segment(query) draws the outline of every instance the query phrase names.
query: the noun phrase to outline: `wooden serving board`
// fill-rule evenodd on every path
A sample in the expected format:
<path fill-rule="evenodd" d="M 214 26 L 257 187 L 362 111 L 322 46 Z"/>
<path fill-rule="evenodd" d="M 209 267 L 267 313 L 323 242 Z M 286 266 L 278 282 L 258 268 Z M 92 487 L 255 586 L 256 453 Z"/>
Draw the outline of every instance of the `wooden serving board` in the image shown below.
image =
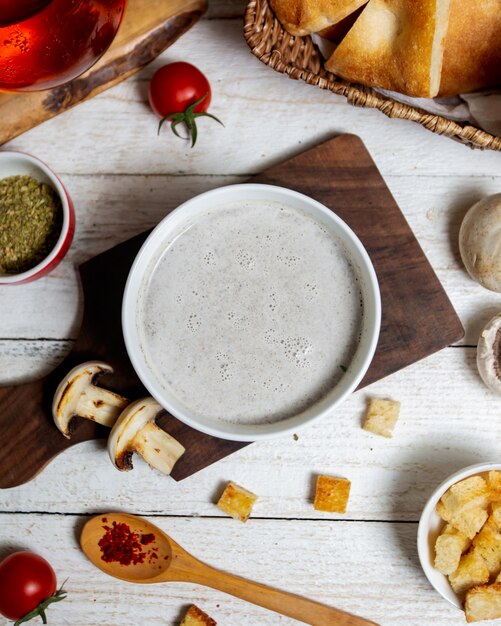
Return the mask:
<path fill-rule="evenodd" d="M 43 122 L 92 97 L 129 77 L 155 58 L 173 43 L 201 17 L 207 8 L 207 0 L 128 0 L 123 20 L 116 37 L 111 46 L 99 61 L 85 73 L 68 83 L 52 89 L 36 92 L 8 94 L 0 94 L 0 145 Z"/>
<path fill-rule="evenodd" d="M 408 225 L 361 140 L 353 135 L 342 135 L 275 166 L 255 177 L 251 181 L 289 187 L 313 197 L 331 208 L 351 226 L 368 250 L 380 282 L 383 315 L 380 338 L 374 359 L 361 385 L 366 385 L 392 373 L 457 341 L 463 336 L 463 328 L 444 291 Z M 129 361 L 122 336 L 120 311 L 124 286 L 132 261 L 148 233 L 143 233 L 84 263 L 80 268 L 85 305 L 83 326 L 72 352 L 47 378 L 29 384 L 0 389 L 0 488 L 12 487 L 30 480 L 59 452 L 81 441 L 107 436 L 108 430 L 87 420 L 81 420 L 71 440 L 65 439 L 53 424 L 50 407 L 55 388 L 64 375 L 75 365 L 91 359 L 103 360 L 114 367 L 115 373 L 103 379 L 102 385 L 133 399 L 147 395 Z M 158 423 L 183 444 L 187 451 L 175 466 L 172 475 L 177 481 L 187 477 L 248 444 L 218 439 L 198 432 L 164 412 Z"/>

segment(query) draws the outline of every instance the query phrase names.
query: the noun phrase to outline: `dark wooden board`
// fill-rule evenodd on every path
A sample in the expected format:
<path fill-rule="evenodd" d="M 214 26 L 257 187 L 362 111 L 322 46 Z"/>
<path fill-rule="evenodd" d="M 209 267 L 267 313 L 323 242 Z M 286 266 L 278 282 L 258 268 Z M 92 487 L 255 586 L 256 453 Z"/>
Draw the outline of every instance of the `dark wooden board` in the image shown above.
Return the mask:
<path fill-rule="evenodd" d="M 254 178 L 253 182 L 283 185 L 310 195 L 332 209 L 350 225 L 365 245 L 373 262 L 380 284 L 383 311 L 381 333 L 375 356 L 361 386 L 378 380 L 459 340 L 463 335 L 463 328 L 443 289 L 361 140 L 354 135 L 342 135 L 269 169 Z M 123 289 L 131 263 L 148 233 L 144 233 L 84 263 L 80 268 L 85 304 L 83 325 L 72 352 L 48 377 L 34 383 L 0 389 L 0 488 L 14 487 L 31 479 L 59 452 L 81 441 L 106 436 L 107 430 L 82 419 L 71 441 L 61 435 L 52 422 L 50 406 L 55 388 L 63 376 L 76 364 L 91 359 L 105 360 L 115 368 L 115 373 L 103 379 L 102 385 L 133 399 L 146 394 L 130 363 L 122 337 L 120 314 Z M 159 418 L 159 423 L 186 447 L 186 453 L 175 466 L 172 475 L 177 481 L 187 477 L 247 444 L 222 440 L 197 432 L 166 413 Z"/>
<path fill-rule="evenodd" d="M 207 0 L 128 0 L 123 20 L 116 37 L 111 46 L 98 62 L 82 75 L 69 82 L 54 88 L 37 92 L 0 94 L 0 145 L 41 123 L 96 95 L 129 77 L 155 58 L 164 50 L 171 45 L 201 17 L 207 8 Z"/>

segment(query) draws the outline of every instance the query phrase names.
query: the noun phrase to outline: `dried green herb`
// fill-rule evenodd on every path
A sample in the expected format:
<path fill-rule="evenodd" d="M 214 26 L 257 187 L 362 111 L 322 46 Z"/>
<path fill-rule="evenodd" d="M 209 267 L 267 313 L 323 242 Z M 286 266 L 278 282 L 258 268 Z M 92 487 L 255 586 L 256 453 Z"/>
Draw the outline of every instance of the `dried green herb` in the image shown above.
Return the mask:
<path fill-rule="evenodd" d="M 47 184 L 42 183 L 27 175 L 13 176 L 0 179 L 0 272 L 12 274 L 21 273 L 35 266 L 48 255 L 55 244 L 61 231 L 63 215 L 61 201 L 55 190 Z"/>

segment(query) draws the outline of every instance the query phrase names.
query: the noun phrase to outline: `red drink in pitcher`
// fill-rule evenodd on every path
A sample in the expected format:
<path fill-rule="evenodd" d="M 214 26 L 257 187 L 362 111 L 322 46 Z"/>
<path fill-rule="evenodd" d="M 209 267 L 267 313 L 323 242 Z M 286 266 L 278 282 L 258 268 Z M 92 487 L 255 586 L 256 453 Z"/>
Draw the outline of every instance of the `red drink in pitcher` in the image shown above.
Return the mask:
<path fill-rule="evenodd" d="M 107 49 L 115 37 L 124 12 L 126 0 L 0 0 L 0 90 L 13 91 L 29 91 L 45 89 L 64 83 L 78 76 L 94 64 Z"/>

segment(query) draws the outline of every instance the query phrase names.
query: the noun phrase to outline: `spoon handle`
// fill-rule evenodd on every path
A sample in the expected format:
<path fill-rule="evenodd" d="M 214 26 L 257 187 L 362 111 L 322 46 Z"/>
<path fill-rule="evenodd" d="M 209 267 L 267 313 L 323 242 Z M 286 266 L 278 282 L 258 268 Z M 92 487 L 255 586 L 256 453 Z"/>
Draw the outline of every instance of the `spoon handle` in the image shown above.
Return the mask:
<path fill-rule="evenodd" d="M 216 589 L 265 608 L 314 626 L 379 626 L 375 623 L 303 597 L 298 595 L 286 592 L 224 572 L 196 560 L 196 564 L 183 573 L 185 580 L 207 586 Z"/>

